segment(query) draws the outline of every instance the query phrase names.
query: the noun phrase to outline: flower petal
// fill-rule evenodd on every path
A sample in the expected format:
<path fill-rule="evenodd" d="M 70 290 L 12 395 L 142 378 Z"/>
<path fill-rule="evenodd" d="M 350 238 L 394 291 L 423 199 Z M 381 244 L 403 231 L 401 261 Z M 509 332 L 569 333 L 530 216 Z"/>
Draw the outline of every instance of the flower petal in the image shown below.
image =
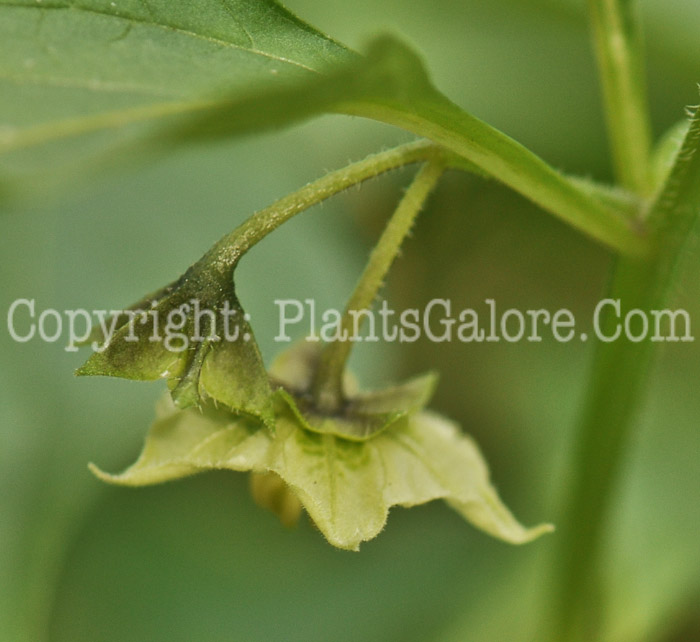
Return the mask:
<path fill-rule="evenodd" d="M 409 507 L 442 498 L 475 526 L 500 539 L 515 544 L 525 543 L 553 529 L 547 524 L 530 529 L 523 527 L 503 504 L 489 480 L 488 469 L 476 445 L 453 423 L 433 413 L 423 412 L 404 417 L 375 438 L 360 442 L 304 430 L 287 408 L 280 406 L 274 435 L 255 423 L 207 405 L 202 412 L 195 409 L 178 410 L 169 399 L 162 403 L 141 455 L 135 464 L 119 475 L 107 475 L 92 465 L 92 471 L 105 481 L 132 486 L 152 484 L 187 476 L 208 469 L 225 469 L 277 474 L 291 489 L 330 544 L 343 549 L 358 550 L 361 542 L 374 538 L 384 528 L 391 506 Z"/>
<path fill-rule="evenodd" d="M 357 550 L 361 542 L 375 537 L 385 525 L 390 507 L 397 505 L 408 507 L 443 498 L 472 524 L 494 536 L 514 544 L 524 543 L 552 530 L 550 524 L 528 529 L 520 525 L 501 501 L 489 480 L 487 467 L 474 441 L 462 434 L 455 424 L 433 413 L 422 412 L 406 417 L 371 440 L 354 442 L 328 435 L 314 434 L 297 429 L 282 417 L 278 422 L 269 467 L 293 487 L 315 523 L 331 544 L 340 548 Z"/>
<path fill-rule="evenodd" d="M 270 442 L 269 432 L 256 423 L 208 405 L 201 410 L 195 409 L 180 410 L 176 408 L 169 396 L 164 396 L 158 404 L 155 420 L 150 429 L 142 452 L 136 462 L 120 474 L 107 474 L 91 463 L 90 470 L 104 481 L 125 486 L 141 486 L 159 483 L 189 476 L 205 470 L 224 468 L 240 471 L 264 470 Z"/>

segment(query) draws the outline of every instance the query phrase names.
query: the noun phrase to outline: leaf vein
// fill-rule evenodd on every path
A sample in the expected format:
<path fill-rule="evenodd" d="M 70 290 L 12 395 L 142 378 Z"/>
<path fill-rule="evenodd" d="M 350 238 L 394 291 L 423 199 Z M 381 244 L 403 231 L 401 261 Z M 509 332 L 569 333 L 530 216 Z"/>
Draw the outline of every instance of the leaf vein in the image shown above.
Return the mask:
<path fill-rule="evenodd" d="M 0 73 L 0 81 L 7 81 L 17 85 L 42 85 L 70 89 L 84 89 L 99 92 L 112 92 L 135 93 L 153 97 L 168 98 L 182 98 L 181 94 L 175 93 L 164 88 L 111 81 L 104 81 L 100 80 L 88 81 L 81 79 L 38 76 L 18 76 L 8 73 Z"/>
<path fill-rule="evenodd" d="M 38 9 L 42 11 L 57 10 L 70 10 L 104 16 L 120 20 L 158 28 L 209 42 L 224 47 L 239 50 L 280 62 L 292 65 L 317 74 L 321 72 L 298 61 L 250 47 L 239 45 L 233 42 L 166 23 L 130 16 L 123 16 L 107 11 L 70 4 L 44 4 L 35 6 L 18 3 L 7 2 L 2 4 L 0 8 L 7 7 L 26 9 Z M 248 37 L 252 39 L 249 32 L 244 29 Z"/>
<path fill-rule="evenodd" d="M 252 35 L 242 22 L 236 15 L 230 6 L 227 0 L 221 0 L 222 5 L 224 8 L 224 10 L 231 18 L 241 29 L 245 34 L 249 41 L 249 45 L 251 49 L 254 48 L 254 40 Z"/>
<path fill-rule="evenodd" d="M 329 504 L 329 509 L 332 522 L 336 523 L 337 511 L 337 492 L 334 466 L 335 456 L 335 438 L 331 435 L 323 435 L 324 447 L 324 461 L 328 478 Z"/>

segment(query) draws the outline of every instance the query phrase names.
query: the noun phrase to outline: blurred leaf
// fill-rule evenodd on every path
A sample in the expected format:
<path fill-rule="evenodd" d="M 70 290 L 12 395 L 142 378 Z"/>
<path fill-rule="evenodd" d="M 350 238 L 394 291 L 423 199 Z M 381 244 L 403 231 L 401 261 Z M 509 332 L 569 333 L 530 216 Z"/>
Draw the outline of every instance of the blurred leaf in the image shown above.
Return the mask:
<path fill-rule="evenodd" d="M 348 59 L 352 55 L 343 47 L 325 37 L 270 0 L 203 0 L 195 4 L 184 0 L 117 0 L 80 0 L 73 2 L 0 0 L 0 39 L 3 43 L 3 55 L 0 61 L 0 112 L 2 116 L 0 151 L 20 148 L 105 127 L 121 126 L 136 121 L 201 109 L 224 90 L 229 94 L 248 92 L 255 87 L 286 86 L 292 81 L 313 76 L 332 63 Z"/>
<path fill-rule="evenodd" d="M 700 529 L 700 469 L 697 464 L 697 456 L 700 451 L 700 433 L 697 429 L 700 401 L 696 393 L 699 360 L 697 347 L 686 344 L 683 349 L 667 349 L 655 374 L 651 393 L 626 465 L 626 473 L 615 500 L 614 517 L 606 531 L 604 571 L 606 581 L 606 631 L 603 638 L 612 642 L 635 642 L 641 640 L 667 640 L 669 623 L 677 622 L 700 608 L 700 549 L 697 536 Z M 696 293 L 698 260 L 696 256 L 692 266 L 696 270 L 687 281 Z"/>
<path fill-rule="evenodd" d="M 333 546 L 357 551 L 361 542 L 376 537 L 385 525 L 390 507 L 397 505 L 409 507 L 442 498 L 471 523 L 494 536 L 514 544 L 525 543 L 552 529 L 548 524 L 525 530 L 503 504 L 489 482 L 487 467 L 475 444 L 452 423 L 432 413 L 422 412 L 405 418 L 371 440 L 356 442 L 306 431 L 288 413 L 278 413 L 274 436 L 263 429 L 214 409 L 179 411 L 165 398 L 138 461 L 120 475 L 109 475 L 92 466 L 92 470 L 104 481 L 130 486 L 140 486 L 181 478 L 204 470 L 219 469 L 276 473 L 291 487 L 314 522 Z"/>
<path fill-rule="evenodd" d="M 291 17 L 272 2 L 245 0 L 231 5 L 207 4 L 193 12 L 186 3 L 129 3 L 123 16 L 119 4 L 88 2 L 76 8 L 60 3 L 50 10 L 34 3 L 0 5 L 10 27 L 6 35 L 10 45 L 5 75 L 21 88 L 9 88 L 10 103 L 0 103 L 0 114 L 5 114 L 0 153 L 68 137 L 145 121 L 166 121 L 160 129 L 137 132 L 137 140 L 147 141 L 146 150 L 194 139 L 217 138 L 282 125 L 317 113 L 336 112 L 364 116 L 393 124 L 440 143 L 467 161 L 462 166 L 470 172 L 474 165 L 592 237 L 624 251 L 639 252 L 646 246 L 630 226 L 628 204 L 624 199 L 613 209 L 592 190 L 568 179 L 523 146 L 459 108 L 433 87 L 420 59 L 407 47 L 391 36 L 374 40 L 365 58 L 359 58 Z M 212 52 L 199 50 L 202 40 L 210 47 L 233 49 L 235 53 L 223 68 L 215 64 L 204 74 L 199 65 L 208 65 Z M 54 105 L 55 96 L 33 92 L 36 87 L 60 87 L 62 108 L 36 113 L 35 103 Z M 181 68 L 208 82 L 175 82 L 176 96 L 166 81 Z M 84 97 L 95 89 L 101 95 L 116 91 L 121 103 L 115 111 L 113 97 L 107 102 Z M 157 53 L 169 52 L 165 62 L 154 55 L 152 42 L 157 43 Z M 180 65 L 179 55 L 195 61 L 194 66 Z M 26 100 L 31 105 L 25 109 L 30 118 L 17 108 Z M 35 41 L 48 31 L 48 42 Z M 94 56 L 94 50 L 107 51 L 105 56 Z M 93 35 L 83 39 L 83 30 Z"/>
<path fill-rule="evenodd" d="M 306 25 L 280 6 L 269 0 L 207 0 L 194 4 L 185 0 L 118 1 L 84 0 L 77 2 L 17 2 L 0 0 L 0 42 L 4 43 L 0 57 L 0 181 L 8 186 L 0 191 L 4 203 L 20 202 L 40 191 L 52 191 L 80 183 L 115 167 L 143 164 L 164 151 L 152 138 L 165 123 L 177 131 L 185 116 L 224 102 L 291 86 L 318 75 L 322 70 L 355 57 L 351 52 Z M 261 118 L 268 126 L 276 122 L 263 101 L 261 114 L 246 114 L 255 121 Z M 282 123 L 299 116 L 289 113 Z"/>
<path fill-rule="evenodd" d="M 655 192 L 663 187 L 669 175 L 673 168 L 676 156 L 681 147 L 690 126 L 690 121 L 687 119 L 682 119 L 665 132 L 654 148 L 654 152 L 651 159 L 651 177 Z"/>

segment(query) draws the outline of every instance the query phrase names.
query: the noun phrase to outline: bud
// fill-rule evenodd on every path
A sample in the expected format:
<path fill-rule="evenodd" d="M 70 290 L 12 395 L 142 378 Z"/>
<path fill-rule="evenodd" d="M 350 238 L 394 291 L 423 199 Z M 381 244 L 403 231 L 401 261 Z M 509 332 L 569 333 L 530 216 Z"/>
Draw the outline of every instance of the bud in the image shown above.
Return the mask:
<path fill-rule="evenodd" d="M 260 473 L 254 472 L 249 475 L 251 493 L 254 500 L 260 507 L 268 509 L 276 515 L 285 527 L 290 528 L 298 523 L 302 510 L 302 504 L 292 490 L 277 474 L 269 472 Z"/>

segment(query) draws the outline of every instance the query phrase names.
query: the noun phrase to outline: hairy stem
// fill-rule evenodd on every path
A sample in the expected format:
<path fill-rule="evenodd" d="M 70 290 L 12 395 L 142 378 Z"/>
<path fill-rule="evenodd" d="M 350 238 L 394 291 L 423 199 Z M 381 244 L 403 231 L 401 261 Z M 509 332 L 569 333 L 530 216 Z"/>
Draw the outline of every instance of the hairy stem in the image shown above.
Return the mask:
<path fill-rule="evenodd" d="M 235 230 L 224 237 L 211 248 L 205 258 L 213 269 L 223 272 L 229 272 L 236 264 L 243 254 L 277 228 L 297 214 L 348 188 L 393 169 L 417 162 L 428 160 L 440 154 L 439 147 L 427 140 L 418 140 L 371 156 L 338 170 L 334 171 L 290 194 L 254 214 Z"/>
<path fill-rule="evenodd" d="M 616 174 L 619 181 L 626 188 L 641 195 L 650 195 L 652 188 L 650 177 L 651 129 L 646 90 L 645 74 L 638 26 L 634 12 L 634 0 L 589 0 L 588 4 L 604 99 L 606 115 Z"/>
<path fill-rule="evenodd" d="M 609 199 L 600 198 L 596 190 L 590 189 L 582 182 L 571 179 L 553 168 L 535 154 L 511 138 L 465 112 L 433 89 L 436 94 L 410 104 L 410 110 L 403 104 L 393 101 L 366 103 L 357 102 L 341 106 L 338 111 L 372 118 L 392 124 L 432 140 L 489 176 L 507 185 L 573 227 L 622 254 L 641 256 L 649 251 L 650 245 L 639 219 L 639 207 L 622 201 L 614 206 Z M 459 166 L 453 160 L 451 166 Z"/>
<path fill-rule="evenodd" d="M 326 345 L 322 353 L 312 387 L 312 391 L 317 407 L 327 412 L 332 412 L 338 409 L 343 400 L 343 392 L 342 383 L 344 370 L 353 345 L 352 338 L 357 329 L 357 312 L 369 309 L 373 303 L 393 262 L 398 254 L 403 241 L 410 231 L 427 198 L 444 171 L 444 164 L 438 159 L 427 163 L 421 168 L 398 205 L 371 254 L 368 262 L 346 306 L 339 330 L 340 336 L 339 340 Z"/>

